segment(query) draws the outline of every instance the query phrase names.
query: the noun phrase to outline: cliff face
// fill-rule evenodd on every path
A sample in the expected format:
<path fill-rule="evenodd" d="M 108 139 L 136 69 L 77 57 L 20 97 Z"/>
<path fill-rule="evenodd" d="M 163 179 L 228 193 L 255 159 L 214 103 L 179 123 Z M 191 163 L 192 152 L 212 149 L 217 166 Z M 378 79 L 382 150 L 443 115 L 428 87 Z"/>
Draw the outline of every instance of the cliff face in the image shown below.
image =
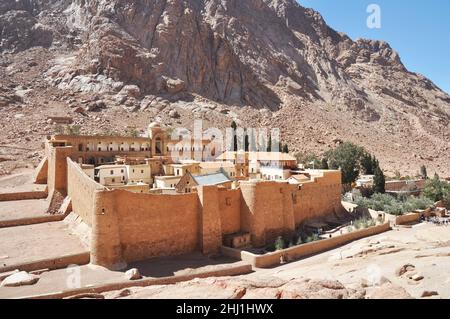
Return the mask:
<path fill-rule="evenodd" d="M 293 0 L 249 0 L 245 1 L 229 0 L 169 0 L 109 1 L 96 0 L 92 1 L 73 1 L 66 11 L 67 21 L 84 34 L 85 40 L 79 53 L 75 69 L 82 73 L 100 73 L 117 81 L 136 83 L 144 92 L 155 94 L 167 93 L 168 89 L 166 83 L 168 79 L 178 79 L 184 82 L 183 89 L 224 103 L 247 104 L 257 108 L 279 109 L 282 103 L 278 91 L 299 96 L 308 101 L 320 101 L 344 105 L 352 111 L 357 112 L 366 120 L 378 120 L 382 111 L 379 104 L 392 99 L 417 107 L 425 107 L 448 114 L 448 96 L 423 77 L 407 72 L 398 55 L 386 42 L 365 40 L 353 41 L 348 37 L 329 28 L 318 13 L 301 7 Z M 404 79 L 400 82 L 388 80 L 397 77 Z"/>
<path fill-rule="evenodd" d="M 417 145 L 433 144 L 440 153 L 449 150 L 447 131 L 450 115 L 450 97 L 423 76 L 408 71 L 402 63 L 399 55 L 386 42 L 360 39 L 355 41 L 329 27 L 318 12 L 302 7 L 293 0 L 86 0 L 5 0 L 0 5 L 0 52 L 16 54 L 35 46 L 49 47 L 56 57 L 43 74 L 51 84 L 64 92 L 74 92 L 98 95 L 105 101 L 127 106 L 127 110 L 145 109 L 157 97 L 173 102 L 194 100 L 200 98 L 230 108 L 236 107 L 236 116 L 249 124 L 260 125 L 277 124 L 283 128 L 292 149 L 302 150 L 300 143 L 308 145 L 317 141 L 295 141 L 298 125 L 292 121 L 295 116 L 301 117 L 298 123 L 314 122 L 313 115 L 326 119 L 325 108 L 334 111 L 351 132 L 357 126 L 378 125 L 387 135 L 403 139 L 409 124 L 417 133 Z M 319 133 L 348 138 L 342 131 L 330 129 Z M 267 111 L 278 118 L 274 121 L 257 120 Z M 397 131 L 396 123 L 403 128 Z M 165 108 L 158 105 L 159 112 Z M 245 114 L 238 115 L 245 108 Z M 371 142 L 363 139 L 370 146 Z"/>

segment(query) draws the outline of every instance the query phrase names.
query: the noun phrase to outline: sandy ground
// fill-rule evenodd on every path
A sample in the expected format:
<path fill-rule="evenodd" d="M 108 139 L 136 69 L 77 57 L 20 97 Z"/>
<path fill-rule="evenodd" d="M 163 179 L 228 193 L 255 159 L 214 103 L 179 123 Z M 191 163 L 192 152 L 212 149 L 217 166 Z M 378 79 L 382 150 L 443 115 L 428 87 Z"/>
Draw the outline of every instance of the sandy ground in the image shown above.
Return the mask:
<path fill-rule="evenodd" d="M 34 217 L 47 216 L 47 212 L 50 203 L 45 199 L 41 199 L 39 200 L 30 200 L 14 201 L 10 201 L 0 202 L 0 221 L 21 219 Z"/>
<path fill-rule="evenodd" d="M 14 174 L 2 176 L 0 176 L 0 193 L 17 192 L 34 191 L 38 191 L 46 189 L 46 185 L 41 185 L 33 184 L 34 177 L 35 171 L 34 169 L 30 169 L 24 168 L 26 169 L 18 169 L 14 171 Z"/>
<path fill-rule="evenodd" d="M 411 228 L 401 228 L 368 238 L 359 240 L 339 248 L 305 259 L 272 269 L 260 270 L 249 276 L 274 276 L 284 279 L 301 278 L 337 280 L 349 287 L 360 285 L 362 280 L 376 285 L 385 277 L 394 284 L 402 287 L 415 298 L 419 298 L 424 290 L 437 291 L 440 298 L 450 298 L 450 227 L 440 227 L 428 224 L 419 224 Z M 409 279 L 405 276 L 398 277 L 395 270 L 406 264 L 413 264 L 416 272 L 425 278 L 417 282 Z"/>
<path fill-rule="evenodd" d="M 258 269 L 252 274 L 234 277 L 198 279 L 188 282 L 172 285 L 152 286 L 144 288 L 135 287 L 127 289 L 126 294 L 122 291 L 112 291 L 103 294 L 107 298 L 213 298 L 217 299 L 226 298 L 277 298 L 282 294 L 283 298 L 299 297 L 304 298 L 338 298 L 342 297 L 375 299 L 376 298 L 421 298 L 424 291 L 437 293 L 437 295 L 426 298 L 450 298 L 450 227 L 440 227 L 429 224 L 419 224 L 411 228 L 400 228 L 375 236 L 355 241 L 344 246 L 308 258 L 270 269 Z M 414 265 L 414 269 L 400 276 L 396 274 L 397 269 L 406 264 Z M 408 278 L 417 275 L 424 277 L 418 281 Z"/>
<path fill-rule="evenodd" d="M 157 278 L 178 275 L 185 275 L 190 273 L 195 270 L 210 270 L 219 265 L 234 263 L 237 261 L 222 257 L 214 259 L 210 259 L 199 253 L 194 253 L 175 257 L 168 257 L 153 259 L 136 263 L 130 263 L 127 268 L 121 271 L 112 271 L 99 266 L 89 265 L 83 265 L 75 268 L 71 267 L 42 273 L 39 280 L 35 285 L 18 287 L 0 287 L 0 298 L 14 298 L 53 293 L 71 289 L 116 282 L 124 281 L 124 273 L 129 269 L 134 268 L 138 268 L 143 278 Z"/>
<path fill-rule="evenodd" d="M 70 234 L 68 227 L 64 222 L 54 222 L 50 223 L 4 228 L 0 229 L 0 267 L 8 266 L 26 262 L 35 261 L 50 258 L 55 258 L 59 256 L 82 253 L 87 251 L 77 236 Z"/>

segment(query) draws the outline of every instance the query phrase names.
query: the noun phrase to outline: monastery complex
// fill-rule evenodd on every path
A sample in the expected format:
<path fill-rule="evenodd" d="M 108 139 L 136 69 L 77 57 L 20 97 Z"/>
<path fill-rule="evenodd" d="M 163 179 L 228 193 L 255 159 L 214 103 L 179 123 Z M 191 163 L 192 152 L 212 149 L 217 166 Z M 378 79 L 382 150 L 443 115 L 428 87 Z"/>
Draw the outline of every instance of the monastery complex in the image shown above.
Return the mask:
<path fill-rule="evenodd" d="M 46 156 L 38 168 L 35 182 L 48 185 L 49 196 L 70 200 L 73 215 L 80 219 L 89 231 L 85 239 L 90 247 L 91 263 L 114 269 L 123 268 L 127 263 L 155 257 L 178 255 L 198 251 L 206 255 L 218 254 L 224 244 L 233 248 L 248 247 L 262 247 L 272 242 L 279 236 L 291 233 L 307 221 L 341 214 L 341 171 L 299 171 L 295 158 L 287 154 L 278 153 L 226 152 L 209 161 L 195 161 L 191 154 L 205 149 L 210 141 L 202 141 L 201 147 L 179 147 L 179 141 L 170 140 L 168 133 L 156 123 L 149 126 L 149 137 L 77 136 L 54 135 L 45 140 Z M 178 146 L 182 160 L 174 161 L 170 154 Z"/>

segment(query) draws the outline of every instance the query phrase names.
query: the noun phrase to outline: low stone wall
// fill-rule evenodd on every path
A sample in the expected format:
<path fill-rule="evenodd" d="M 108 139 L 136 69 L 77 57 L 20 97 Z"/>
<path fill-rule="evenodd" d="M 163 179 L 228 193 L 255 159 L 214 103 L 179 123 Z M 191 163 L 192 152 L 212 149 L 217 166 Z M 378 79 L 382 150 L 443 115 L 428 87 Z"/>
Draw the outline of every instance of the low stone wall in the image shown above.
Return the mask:
<path fill-rule="evenodd" d="M 48 216 L 43 216 L 27 218 L 18 219 L 10 220 L 4 220 L 0 221 L 0 228 L 12 227 L 29 225 L 38 224 L 61 221 L 65 218 L 65 215 L 46 215 Z"/>
<path fill-rule="evenodd" d="M 395 219 L 395 224 L 397 225 L 401 225 L 413 223 L 421 221 L 420 220 L 421 214 L 419 213 L 409 213 L 411 214 L 400 215 L 402 216 L 397 216 Z"/>
<path fill-rule="evenodd" d="M 39 260 L 25 263 L 21 264 L 12 265 L 4 267 L 0 267 L 0 273 L 12 271 L 17 269 L 21 271 L 26 271 L 28 272 L 45 269 L 53 270 L 67 267 L 70 265 L 84 265 L 89 263 L 90 259 L 90 252 L 84 252 L 84 253 L 62 256 L 54 258 Z"/>
<path fill-rule="evenodd" d="M 112 291 L 120 290 L 132 287 L 145 287 L 157 285 L 171 285 L 176 283 L 189 281 L 198 278 L 221 277 L 237 276 L 247 274 L 252 272 L 252 266 L 249 264 L 237 264 L 232 265 L 226 265 L 218 269 L 207 271 L 201 271 L 192 274 L 158 278 L 149 278 L 133 281 L 123 281 L 107 284 L 70 290 L 54 293 L 24 297 L 20 299 L 59 299 L 71 297 L 80 296 L 87 294 L 97 294 Z"/>
<path fill-rule="evenodd" d="M 48 190 L 46 188 L 45 190 L 39 191 L 18 192 L 4 193 L 0 193 L 0 202 L 3 201 L 9 201 L 28 200 L 39 199 L 43 199 L 47 198 L 48 194 Z"/>
<path fill-rule="evenodd" d="M 262 255 L 257 255 L 246 251 L 242 251 L 226 247 L 222 249 L 223 254 L 232 258 L 236 258 L 240 257 L 241 260 L 249 263 L 258 268 L 267 268 L 280 265 L 280 260 L 282 256 L 285 260 L 293 260 L 330 250 L 358 239 L 378 234 L 390 230 L 391 228 L 389 223 L 384 223 L 384 224 L 360 230 L 353 231 L 353 232 L 329 239 L 326 239 L 309 243 Z"/>

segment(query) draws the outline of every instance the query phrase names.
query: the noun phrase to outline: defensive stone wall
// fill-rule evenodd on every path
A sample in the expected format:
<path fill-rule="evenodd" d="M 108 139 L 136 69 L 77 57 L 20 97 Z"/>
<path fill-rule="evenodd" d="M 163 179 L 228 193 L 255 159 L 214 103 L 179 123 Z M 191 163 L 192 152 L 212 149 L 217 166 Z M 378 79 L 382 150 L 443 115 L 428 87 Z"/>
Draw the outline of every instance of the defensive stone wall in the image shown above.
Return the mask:
<path fill-rule="evenodd" d="M 380 225 L 371 227 L 364 229 L 355 231 L 329 239 L 322 240 L 304 244 L 262 255 L 257 255 L 246 251 L 242 251 L 227 247 L 222 247 L 222 253 L 233 258 L 238 258 L 253 265 L 254 267 L 261 268 L 266 268 L 279 265 L 282 258 L 287 261 L 294 260 L 329 250 L 346 244 L 355 240 L 385 232 L 391 229 L 389 222 Z"/>
<path fill-rule="evenodd" d="M 77 215 L 81 217 L 86 224 L 92 227 L 94 213 L 95 213 L 94 201 L 95 191 L 104 189 L 106 188 L 96 182 L 83 172 L 79 165 L 73 162 L 70 158 L 66 158 L 67 164 L 67 183 L 68 195 L 72 200 L 72 204 L 73 210 Z"/>
<path fill-rule="evenodd" d="M 307 220 L 323 217 L 330 214 L 342 212 L 343 208 L 341 202 L 341 171 L 324 171 L 322 177 L 314 177 L 312 181 L 302 185 L 299 190 L 295 192 L 294 205 L 295 224 L 298 226 Z"/>

